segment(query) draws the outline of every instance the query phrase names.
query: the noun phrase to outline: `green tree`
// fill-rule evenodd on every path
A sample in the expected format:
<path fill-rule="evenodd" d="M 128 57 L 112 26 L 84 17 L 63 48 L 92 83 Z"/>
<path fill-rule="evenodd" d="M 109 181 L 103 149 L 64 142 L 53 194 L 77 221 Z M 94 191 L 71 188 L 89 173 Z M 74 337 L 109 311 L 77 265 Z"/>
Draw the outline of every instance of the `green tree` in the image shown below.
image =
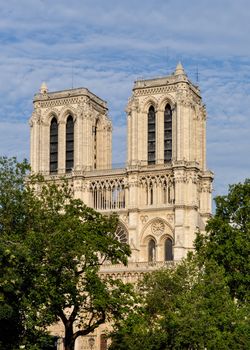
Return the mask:
<path fill-rule="evenodd" d="M 0 330 L 0 349 L 13 349 L 17 346 L 24 331 L 23 316 L 21 309 L 21 297 L 22 293 L 25 288 L 25 283 L 24 278 L 18 270 L 19 268 L 16 258 L 20 253 L 19 245 L 15 245 L 16 236 L 20 234 L 25 225 L 26 199 L 27 197 L 24 188 L 24 179 L 29 169 L 27 162 L 19 163 L 14 159 L 0 158 Z"/>
<path fill-rule="evenodd" d="M 121 243 L 114 237 L 117 224 L 117 217 L 113 215 L 106 217 L 85 206 L 80 200 L 72 198 L 70 189 L 66 182 L 61 181 L 60 185 L 53 183 L 48 184 L 38 177 L 32 178 L 25 182 L 25 177 L 28 167 L 26 163 L 17 163 L 16 160 L 3 158 L 0 163 L 0 180 L 1 184 L 0 205 L 0 233 L 1 237 L 0 248 L 1 255 L 0 266 L 0 284 L 1 306 L 0 317 L 4 318 L 4 308 L 11 307 L 17 324 L 12 331 L 15 335 L 16 345 L 21 343 L 32 349 L 37 349 L 38 344 L 32 344 L 32 330 L 41 331 L 55 322 L 61 321 L 65 329 L 65 350 L 73 350 L 76 337 L 88 334 L 101 324 L 112 319 L 121 318 L 133 300 L 130 285 L 123 283 L 119 280 L 101 278 L 99 274 L 100 266 L 105 262 L 126 264 L 130 251 L 128 246 Z M 16 297 L 17 303 L 10 303 L 8 299 L 15 300 Z M 7 298 L 10 291 L 12 298 Z"/>
<path fill-rule="evenodd" d="M 247 310 L 239 309 L 231 297 L 226 282 L 223 269 L 213 263 L 209 263 L 201 269 L 198 268 L 197 260 L 191 258 L 174 268 L 157 271 L 146 276 L 138 291 L 141 296 L 141 303 L 126 319 L 117 323 L 111 336 L 112 341 L 111 350 L 135 350 L 140 349 L 149 350 L 178 349 L 248 349 L 250 345 L 248 334 L 250 330 L 247 320 Z"/>
<path fill-rule="evenodd" d="M 195 245 L 196 250 L 201 262 L 214 260 L 218 265 L 223 266 L 231 295 L 241 301 L 249 301 L 250 279 L 250 190 L 250 179 L 246 179 L 244 183 L 240 183 L 229 186 L 229 190 L 228 195 L 215 197 L 216 207 L 216 213 L 209 221 L 206 227 L 206 234 L 199 233 L 196 240 Z"/>

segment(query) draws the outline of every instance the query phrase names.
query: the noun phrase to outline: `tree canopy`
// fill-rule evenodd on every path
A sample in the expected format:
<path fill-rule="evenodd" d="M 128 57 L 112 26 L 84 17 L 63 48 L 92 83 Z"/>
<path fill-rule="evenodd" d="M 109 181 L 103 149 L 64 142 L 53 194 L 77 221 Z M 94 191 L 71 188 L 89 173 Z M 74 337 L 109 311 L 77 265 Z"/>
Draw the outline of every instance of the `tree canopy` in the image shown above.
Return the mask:
<path fill-rule="evenodd" d="M 147 275 L 139 287 L 138 292 L 141 296 L 141 302 L 126 319 L 118 321 L 111 336 L 112 341 L 111 350 L 134 350 L 141 349 L 148 350 L 179 349 L 248 349 L 250 345 L 248 334 L 250 330 L 249 324 L 246 319 L 248 312 L 247 308 L 239 308 L 230 295 L 224 276 L 224 270 L 215 264 L 209 263 L 200 270 L 195 259 L 191 258 L 173 268 L 157 271 Z"/>
<path fill-rule="evenodd" d="M 250 279 L 250 190 L 250 179 L 246 179 L 244 183 L 240 183 L 229 186 L 229 190 L 228 195 L 215 197 L 216 209 L 216 213 L 209 221 L 206 227 L 206 234 L 202 234 L 198 233 L 195 245 L 196 251 L 201 261 L 214 261 L 225 269 L 225 274 L 231 295 L 241 301 L 249 301 Z"/>
<path fill-rule="evenodd" d="M 19 163 L 14 159 L 2 158 L 0 162 L 0 268 L 0 323 L 6 324 L 6 318 L 11 323 L 5 327 L 13 334 L 13 344 L 8 348 L 13 349 L 15 344 L 28 344 L 30 349 L 38 349 L 37 344 L 29 344 L 32 335 L 32 330 L 40 331 L 59 320 L 63 323 L 65 330 L 65 350 L 74 350 L 74 342 L 78 336 L 88 334 L 101 324 L 111 319 L 120 318 L 132 302 L 131 286 L 118 280 L 102 278 L 99 273 L 100 266 L 105 262 L 126 264 L 130 251 L 129 246 L 119 242 L 115 237 L 115 232 L 117 225 L 117 215 L 104 216 L 90 208 L 86 207 L 82 201 L 73 198 L 69 185 L 61 180 L 60 184 L 50 183 L 45 183 L 41 177 L 34 177 L 24 178 L 28 170 L 27 162 Z M 5 335 L 1 334 L 0 341 L 5 342 Z"/>

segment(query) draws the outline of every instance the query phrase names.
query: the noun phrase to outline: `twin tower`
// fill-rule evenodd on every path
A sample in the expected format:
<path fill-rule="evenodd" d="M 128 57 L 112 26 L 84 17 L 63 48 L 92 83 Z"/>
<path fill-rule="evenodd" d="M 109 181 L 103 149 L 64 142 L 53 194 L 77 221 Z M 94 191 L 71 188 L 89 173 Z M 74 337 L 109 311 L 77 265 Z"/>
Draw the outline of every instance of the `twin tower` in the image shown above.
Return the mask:
<path fill-rule="evenodd" d="M 34 110 L 30 120 L 31 134 L 31 153 L 30 158 L 32 170 L 43 174 L 46 178 L 60 181 L 61 176 L 67 177 L 76 197 L 81 199 L 89 206 L 103 213 L 117 212 L 119 216 L 119 224 L 116 238 L 131 245 L 132 253 L 126 272 L 132 278 L 153 266 L 161 266 L 172 260 L 179 260 L 186 255 L 187 251 L 192 249 L 195 233 L 198 229 L 202 231 L 211 213 L 211 195 L 213 175 L 206 167 L 206 112 L 198 87 L 190 82 L 180 62 L 172 75 L 160 78 L 136 81 L 126 109 L 127 115 L 127 162 L 125 168 L 112 169 L 112 125 L 108 115 L 107 103 L 85 88 L 80 88 L 49 93 L 45 83 L 41 87 L 40 92 L 34 96 Z M 125 273 L 122 266 L 113 268 L 112 273 Z M 105 272 L 110 274 L 110 266 Z"/>

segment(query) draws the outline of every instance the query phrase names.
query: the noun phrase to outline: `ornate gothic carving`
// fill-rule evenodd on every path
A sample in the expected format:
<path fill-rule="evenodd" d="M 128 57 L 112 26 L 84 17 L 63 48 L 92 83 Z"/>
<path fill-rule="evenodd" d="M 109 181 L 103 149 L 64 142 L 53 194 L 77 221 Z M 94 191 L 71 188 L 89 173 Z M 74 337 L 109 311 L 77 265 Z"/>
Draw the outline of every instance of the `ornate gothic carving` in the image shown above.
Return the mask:
<path fill-rule="evenodd" d="M 150 95 L 163 93 L 170 92 L 174 92 L 176 91 L 176 87 L 174 86 L 163 86 L 161 87 L 148 88 L 144 89 L 136 90 L 134 93 L 135 96 Z"/>
<path fill-rule="evenodd" d="M 148 215 L 142 215 L 141 214 L 140 219 L 142 223 L 146 223 L 148 220 Z"/>
<path fill-rule="evenodd" d="M 173 221 L 174 215 L 172 214 L 167 214 L 167 216 L 166 216 L 168 221 L 171 222 Z"/>

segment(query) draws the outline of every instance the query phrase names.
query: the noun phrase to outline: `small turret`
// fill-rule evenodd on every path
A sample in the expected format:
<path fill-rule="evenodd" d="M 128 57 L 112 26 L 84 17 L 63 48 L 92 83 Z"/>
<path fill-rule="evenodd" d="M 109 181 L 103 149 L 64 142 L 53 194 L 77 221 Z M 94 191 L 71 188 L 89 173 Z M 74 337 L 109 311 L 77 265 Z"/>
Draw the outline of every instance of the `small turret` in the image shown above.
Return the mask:
<path fill-rule="evenodd" d="M 40 93 L 42 94 L 46 94 L 48 92 L 48 88 L 45 82 L 44 81 L 41 85 L 40 89 Z"/>
<path fill-rule="evenodd" d="M 176 75 L 186 75 L 186 74 L 182 65 L 181 62 L 179 62 L 176 67 L 175 74 Z"/>

